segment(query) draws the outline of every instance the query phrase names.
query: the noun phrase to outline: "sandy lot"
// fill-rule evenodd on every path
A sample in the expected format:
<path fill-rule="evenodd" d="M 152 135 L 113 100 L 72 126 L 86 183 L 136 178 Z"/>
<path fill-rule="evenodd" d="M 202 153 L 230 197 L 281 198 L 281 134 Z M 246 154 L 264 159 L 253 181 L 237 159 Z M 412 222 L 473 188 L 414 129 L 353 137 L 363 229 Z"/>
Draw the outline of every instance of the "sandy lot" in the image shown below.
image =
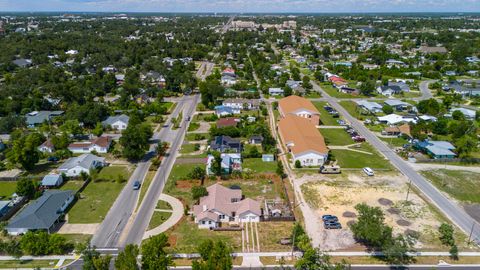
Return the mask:
<path fill-rule="evenodd" d="M 405 201 L 408 187 L 407 181 L 403 176 L 394 173 L 382 174 L 371 177 L 364 176 L 360 173 L 351 173 L 336 176 L 314 175 L 305 175 L 298 180 L 304 182 L 301 188 L 305 199 L 317 217 L 311 220 L 317 224 L 318 234 L 313 242 L 318 244 L 321 249 L 326 250 L 353 249 L 360 248 L 356 243 L 348 227 L 349 222 L 354 222 L 356 213 L 354 206 L 360 203 L 381 207 L 385 215 L 385 222 L 394 228 L 394 233 L 404 233 L 408 230 L 418 232 L 422 235 L 417 244 L 417 248 L 427 248 L 431 245 L 430 240 L 441 223 L 438 217 L 421 197 L 410 191 L 408 203 Z M 321 216 L 327 214 L 337 215 L 342 225 L 343 230 L 325 230 L 321 221 Z"/>

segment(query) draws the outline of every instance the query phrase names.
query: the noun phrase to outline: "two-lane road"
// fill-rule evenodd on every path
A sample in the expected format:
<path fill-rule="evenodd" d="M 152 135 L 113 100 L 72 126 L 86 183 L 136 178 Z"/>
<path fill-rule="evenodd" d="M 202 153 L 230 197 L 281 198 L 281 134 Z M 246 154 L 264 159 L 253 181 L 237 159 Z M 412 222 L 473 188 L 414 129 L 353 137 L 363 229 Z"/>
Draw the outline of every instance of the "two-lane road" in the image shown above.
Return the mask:
<path fill-rule="evenodd" d="M 159 132 L 155 132 L 151 140 L 152 142 L 149 153 L 147 153 L 143 160 L 137 163 L 136 169 L 107 214 L 91 241 L 91 245 L 99 248 L 122 247 L 121 242 L 125 242 L 129 231 L 132 227 L 131 225 L 137 215 L 136 211 L 139 200 L 140 190 L 133 190 L 132 186 L 135 181 L 143 182 L 151 165 L 150 158 L 154 156 L 156 142 L 160 139 L 163 141 L 172 141 L 176 138 L 178 133 L 181 129 L 172 131 L 170 126 L 169 126 L 161 128 Z M 189 111 L 193 105 L 193 111 L 198 101 L 198 96 L 186 96 L 178 101 L 174 110 L 165 123 L 171 123 L 171 119 L 177 117 L 181 111 L 188 107 Z M 171 147 L 171 151 L 175 150 Z M 152 209 L 155 207 L 151 205 Z"/>
<path fill-rule="evenodd" d="M 402 173 L 435 205 L 441 210 L 441 212 L 468 235 L 471 233 L 472 239 L 474 241 L 478 244 L 480 244 L 480 224 L 473 219 L 456 203 L 450 200 L 438 190 L 427 180 L 413 169 L 408 163 L 401 158 L 373 133 L 368 129 L 359 121 L 353 117 L 338 103 L 337 99 L 332 97 L 321 88 L 316 82 L 312 81 L 313 89 L 316 91 L 321 92 L 326 101 L 342 115 L 358 133 L 365 137 L 367 141 L 371 144 L 380 152 Z"/>

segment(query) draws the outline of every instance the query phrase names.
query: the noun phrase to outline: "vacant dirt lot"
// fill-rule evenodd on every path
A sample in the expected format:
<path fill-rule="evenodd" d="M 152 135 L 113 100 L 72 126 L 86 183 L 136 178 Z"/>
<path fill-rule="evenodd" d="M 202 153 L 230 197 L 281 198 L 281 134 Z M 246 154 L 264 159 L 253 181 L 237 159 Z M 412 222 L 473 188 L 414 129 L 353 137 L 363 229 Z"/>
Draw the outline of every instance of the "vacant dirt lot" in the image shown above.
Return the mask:
<path fill-rule="evenodd" d="M 442 248 L 437 239 L 437 228 L 441 223 L 441 219 L 424 200 L 410 190 L 408 202 L 405 201 L 408 187 L 406 179 L 401 175 L 394 173 L 385 173 L 370 177 L 365 176 L 360 173 L 345 173 L 341 175 L 330 176 L 320 175 L 305 175 L 298 179 L 302 184 L 301 189 L 306 201 L 316 215 L 316 219 L 309 221 L 316 223 L 316 231 L 313 236 L 313 243 L 318 245 L 322 250 L 358 249 L 363 247 L 356 244 L 348 225 L 355 220 L 356 214 L 354 207 L 360 203 L 365 203 L 371 206 L 379 206 L 385 214 L 385 222 L 394 228 L 394 233 L 417 232 L 421 235 L 416 248 L 431 249 L 437 249 Z M 343 228 L 339 230 L 325 230 L 321 221 L 321 215 L 330 214 L 338 216 Z"/>

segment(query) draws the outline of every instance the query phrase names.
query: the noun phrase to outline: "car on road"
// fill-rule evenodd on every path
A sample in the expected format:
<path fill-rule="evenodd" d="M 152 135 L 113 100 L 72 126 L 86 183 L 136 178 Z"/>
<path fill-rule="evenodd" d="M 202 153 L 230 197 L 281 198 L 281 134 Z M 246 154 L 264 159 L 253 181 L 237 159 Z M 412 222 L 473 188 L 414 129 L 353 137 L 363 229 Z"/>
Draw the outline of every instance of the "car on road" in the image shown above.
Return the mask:
<path fill-rule="evenodd" d="M 191 119 L 191 117 L 189 115 L 186 119 L 186 121 L 190 121 Z"/>
<path fill-rule="evenodd" d="M 133 190 L 139 190 L 141 186 L 141 183 L 139 181 L 135 181 L 133 185 Z"/>
<path fill-rule="evenodd" d="M 374 176 L 374 172 L 371 168 L 367 167 L 364 167 L 363 169 L 364 173 L 368 175 L 369 176 Z"/>
<path fill-rule="evenodd" d="M 59 158 L 55 156 L 51 156 L 47 158 L 47 161 L 50 162 L 54 162 L 55 163 L 59 161 Z"/>
<path fill-rule="evenodd" d="M 331 221 L 336 222 L 338 221 L 338 217 L 333 215 L 323 215 L 322 218 L 323 222 Z"/>

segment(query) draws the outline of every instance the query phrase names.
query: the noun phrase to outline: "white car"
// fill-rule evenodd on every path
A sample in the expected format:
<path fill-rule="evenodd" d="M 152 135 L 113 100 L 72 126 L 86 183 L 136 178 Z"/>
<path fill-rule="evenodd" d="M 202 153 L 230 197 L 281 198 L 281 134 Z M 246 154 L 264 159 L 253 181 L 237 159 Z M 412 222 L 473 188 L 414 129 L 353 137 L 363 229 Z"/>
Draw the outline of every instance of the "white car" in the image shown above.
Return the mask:
<path fill-rule="evenodd" d="M 364 167 L 363 170 L 365 173 L 366 174 L 369 176 L 374 176 L 374 172 L 371 168 L 367 167 Z"/>

